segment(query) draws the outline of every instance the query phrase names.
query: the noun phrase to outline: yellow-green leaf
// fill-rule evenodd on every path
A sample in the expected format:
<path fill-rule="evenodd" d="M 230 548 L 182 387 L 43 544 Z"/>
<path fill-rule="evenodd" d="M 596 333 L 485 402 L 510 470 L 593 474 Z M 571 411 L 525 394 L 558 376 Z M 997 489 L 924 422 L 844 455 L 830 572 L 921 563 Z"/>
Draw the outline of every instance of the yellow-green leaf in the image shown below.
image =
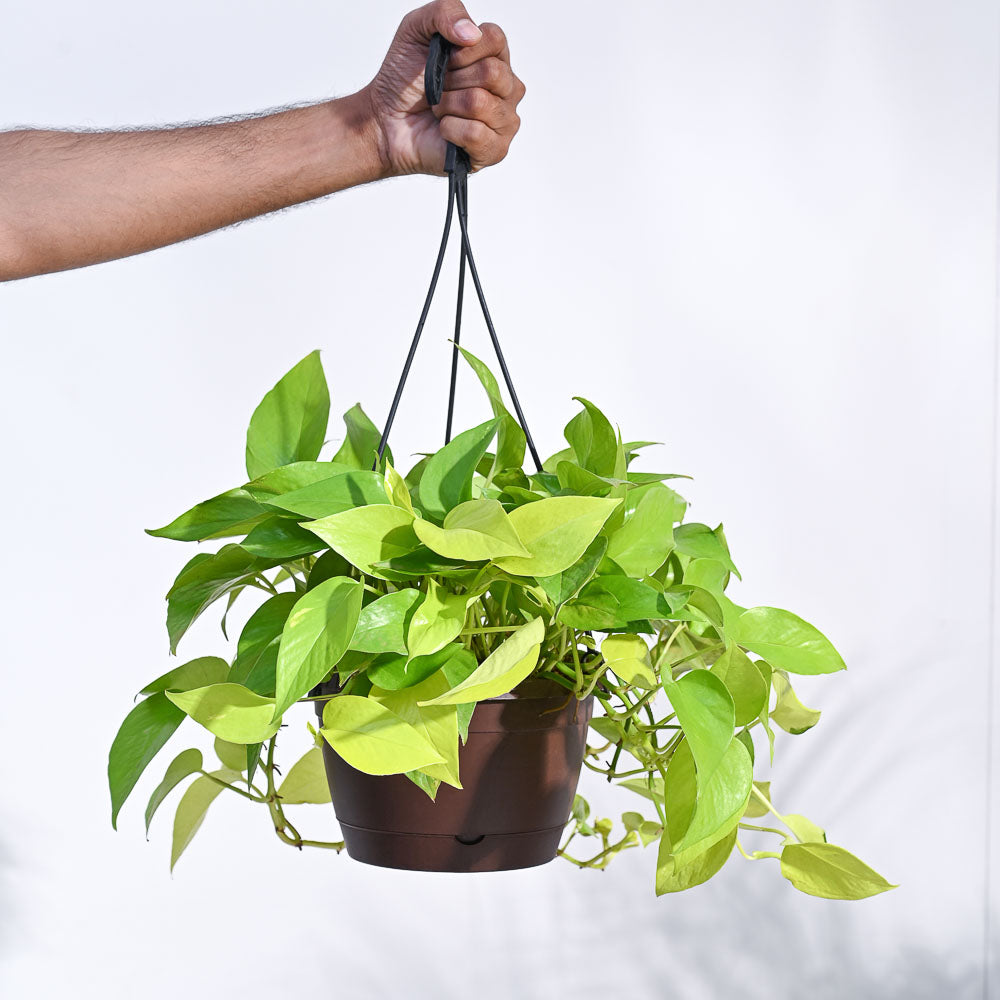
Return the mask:
<path fill-rule="evenodd" d="M 214 750 L 221 764 L 228 769 L 240 772 L 247 768 L 247 747 L 243 744 L 230 743 L 216 736 L 214 743 Z"/>
<path fill-rule="evenodd" d="M 390 504 L 369 504 L 303 524 L 303 526 L 314 532 L 333 549 L 366 574 L 385 579 L 384 575 L 374 568 L 374 564 L 403 556 L 415 550 L 421 544 L 413 530 L 414 514 Z"/>
<path fill-rule="evenodd" d="M 852 900 L 866 898 L 897 887 L 845 849 L 829 843 L 787 843 L 781 853 L 781 874 L 799 890 L 810 895 L 831 899 Z"/>
<path fill-rule="evenodd" d="M 461 683 L 440 695 L 422 702 L 421 705 L 454 705 L 485 700 L 507 693 L 523 680 L 530 675 L 537 663 L 540 646 L 545 634 L 544 623 L 541 618 L 536 618 L 515 631 L 498 647 Z"/>
<path fill-rule="evenodd" d="M 657 895 L 680 892 L 704 883 L 714 876 L 725 864 L 732 852 L 738 831 L 734 828 L 731 832 L 682 865 L 678 866 L 673 855 L 667 853 L 662 856 L 657 866 L 655 889 Z"/>
<path fill-rule="evenodd" d="M 417 685 L 397 690 L 385 690 L 373 688 L 371 696 L 391 710 L 421 733 L 443 758 L 443 763 L 424 766 L 421 770 L 425 776 L 447 783 L 461 789 L 458 758 L 459 734 L 457 709 L 456 705 L 420 705 L 424 701 L 436 697 L 449 689 L 449 682 L 442 671 L 438 671 Z"/>
<path fill-rule="evenodd" d="M 664 676 L 662 685 L 690 745 L 697 768 L 699 790 L 704 788 L 729 750 L 734 732 L 734 702 L 722 681 L 707 670 L 695 668 L 675 682 Z"/>
<path fill-rule="evenodd" d="M 712 666 L 711 672 L 722 681 L 732 697 L 735 708 L 735 725 L 744 726 L 756 719 L 764 709 L 768 696 L 767 685 L 760 672 L 738 646 L 733 645 L 728 647 Z"/>
<path fill-rule="evenodd" d="M 363 594 L 363 583 L 344 577 L 334 577 L 324 581 L 303 595 L 294 606 L 283 628 L 278 654 L 275 680 L 274 719 L 278 719 L 284 711 L 326 677 L 349 648 L 359 619 Z"/>
<path fill-rule="evenodd" d="M 384 481 L 385 492 L 390 504 L 410 513 L 414 513 L 412 502 L 409 491 L 402 476 L 390 463 L 386 462 Z"/>
<path fill-rule="evenodd" d="M 766 607 L 755 607 L 742 612 L 728 628 L 733 639 L 742 646 L 763 657 L 774 667 L 799 674 L 825 674 L 845 669 L 845 665 L 840 655 L 829 640 L 815 627 L 792 613 L 781 609 Z"/>
<path fill-rule="evenodd" d="M 467 561 L 483 561 L 510 556 L 530 557 L 530 553 L 521 542 L 507 514 L 496 499 L 479 499 L 462 503 L 447 514 L 441 527 L 423 519 L 418 519 L 412 524 L 417 537 L 431 550 L 445 557 Z"/>
<path fill-rule="evenodd" d="M 513 556 L 493 560 L 501 569 L 514 575 L 525 576 L 546 577 L 561 573 L 577 562 L 621 501 L 594 497 L 565 496 L 548 498 L 519 507 L 510 513 L 509 519 L 525 547 L 532 553 L 530 557 Z"/>
<path fill-rule="evenodd" d="M 313 351 L 287 372 L 265 396 L 253 413 L 247 432 L 246 449 L 246 465 L 249 478 L 254 479 L 278 467 L 299 461 L 312 461 L 316 459 L 324 442 L 330 407 L 329 394 L 318 351 Z"/>
<path fill-rule="evenodd" d="M 815 726 L 820 720 L 821 712 L 807 707 L 800 702 L 786 675 L 781 671 L 774 671 L 772 675 L 772 685 L 775 692 L 775 705 L 770 714 L 770 718 L 781 728 L 794 735 L 800 735 Z"/>
<path fill-rule="evenodd" d="M 224 789 L 222 785 L 206 776 L 202 776 L 191 784 L 178 804 L 174 820 L 170 867 L 172 871 L 178 860 L 200 828 L 209 807 Z M 225 769 L 211 772 L 212 776 L 230 784 L 239 780 L 241 774 Z"/>
<path fill-rule="evenodd" d="M 804 816 L 797 814 L 784 814 L 783 818 L 786 825 L 792 830 L 794 837 L 788 836 L 785 843 L 790 843 L 796 840 L 805 843 L 825 843 L 827 838 L 823 829 Z"/>
<path fill-rule="evenodd" d="M 392 711 L 371 698 L 348 695 L 340 695 L 329 700 L 324 710 L 321 734 L 335 751 L 350 765 L 361 771 L 372 774 L 401 773 L 444 762 L 444 758 L 422 734 Z"/>
<path fill-rule="evenodd" d="M 453 640 L 462 630 L 465 620 L 467 605 L 475 597 L 451 594 L 428 577 L 427 583 L 428 589 L 423 601 L 414 611 L 408 627 L 406 644 L 410 658 L 429 655 L 442 648 Z"/>
<path fill-rule="evenodd" d="M 706 785 L 699 787 L 694 814 L 682 837 L 670 846 L 669 851 L 673 854 L 675 868 L 679 870 L 731 832 L 737 825 L 746 808 L 749 799 L 752 780 L 752 761 L 743 743 L 734 737 L 725 755 Z"/>
<path fill-rule="evenodd" d="M 318 747 L 313 747 L 293 765 L 279 787 L 278 793 L 283 805 L 306 804 L 322 804 L 331 802 L 330 790 L 323 761 L 322 750 Z"/>
<path fill-rule="evenodd" d="M 628 576 L 639 578 L 651 575 L 663 564 L 673 546 L 674 492 L 665 487 L 660 486 L 651 489 L 643 495 L 635 511 L 610 538 L 607 554 Z"/>
<path fill-rule="evenodd" d="M 601 653 L 610 669 L 626 683 L 649 689 L 655 688 L 658 684 L 649 657 L 649 650 L 646 644 L 640 637 L 633 635 L 613 635 L 607 637 L 601 644 Z"/>
<path fill-rule="evenodd" d="M 248 744 L 263 742 L 275 734 L 281 722 L 271 722 L 275 704 L 274 699 L 259 696 L 242 685 L 233 683 L 222 683 L 182 692 L 166 692 L 166 697 L 176 706 L 216 736 L 231 743 Z"/>
<path fill-rule="evenodd" d="M 162 780 L 152 794 L 148 803 L 145 815 L 145 822 L 147 837 L 153 816 L 167 796 L 179 783 L 189 776 L 203 769 L 203 757 L 201 751 L 197 749 L 188 749 L 177 755 L 168 767 Z"/>

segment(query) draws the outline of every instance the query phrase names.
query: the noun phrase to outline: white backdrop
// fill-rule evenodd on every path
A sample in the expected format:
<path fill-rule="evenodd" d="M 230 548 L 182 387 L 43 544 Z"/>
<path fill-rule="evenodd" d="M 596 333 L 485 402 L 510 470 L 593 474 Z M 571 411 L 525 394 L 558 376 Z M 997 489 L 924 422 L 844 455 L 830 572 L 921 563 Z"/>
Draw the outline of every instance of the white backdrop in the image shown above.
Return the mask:
<path fill-rule="evenodd" d="M 261 394 L 310 348 L 322 347 L 337 414 L 359 399 L 376 418 L 384 414 L 428 276 L 444 204 L 443 182 L 428 177 L 392 181 L 140 258 L 6 286 L 0 292 L 4 339 L 4 646 L 0 818 L 0 991 L 14 999 L 320 996 L 357 998 L 662 997 L 1000 997 L 1000 974 L 987 995 L 983 982 L 994 453 L 998 3 L 892 1 L 543 4 L 500 0 L 471 12 L 504 24 L 527 89 L 523 131 L 506 163 L 472 181 L 473 235 L 490 302 L 535 435 L 552 452 L 578 393 L 602 405 L 629 436 L 665 440 L 657 465 L 696 476 L 688 491 L 700 520 L 722 519 L 745 578 L 737 600 L 793 607 L 831 634 L 851 669 L 802 691 L 825 715 L 816 731 L 781 743 L 774 789 L 780 806 L 808 815 L 903 887 L 863 904 L 830 903 L 798 895 L 772 871 L 734 859 L 713 883 L 680 897 L 653 897 L 653 851 L 623 855 L 603 875 L 556 864 L 521 873 L 469 877 L 387 872 L 325 854 L 289 852 L 236 804 L 219 801 L 171 879 L 166 812 L 143 841 L 141 805 L 158 775 L 143 782 L 112 833 L 104 774 L 107 747 L 136 687 L 168 667 L 162 596 L 188 549 L 142 534 L 198 500 L 240 482 L 244 425 Z M 206 118 L 354 90 L 372 75 L 406 3 L 62 2 L 9 8 L 0 42 L 4 122 L 98 127 Z M 450 279 L 421 351 L 394 443 L 398 455 L 436 445 L 442 435 Z M 201 625 L 187 648 L 222 647 L 215 623 Z M 585 788 L 619 812 L 629 803 L 585 781 Z M 467 379 L 462 414 L 484 412 Z M 311 806 L 311 823 L 332 834 L 329 811 Z M 470 326 L 469 345 L 486 354 L 483 331 Z"/>

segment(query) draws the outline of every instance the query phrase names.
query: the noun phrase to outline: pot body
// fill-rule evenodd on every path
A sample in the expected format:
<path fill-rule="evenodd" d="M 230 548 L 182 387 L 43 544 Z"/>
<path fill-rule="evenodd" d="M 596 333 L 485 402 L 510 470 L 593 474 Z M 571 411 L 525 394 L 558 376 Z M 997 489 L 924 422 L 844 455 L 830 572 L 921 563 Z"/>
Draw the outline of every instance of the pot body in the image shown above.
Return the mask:
<path fill-rule="evenodd" d="M 554 683 L 531 678 L 506 696 L 478 703 L 471 719 L 468 740 L 458 749 L 462 790 L 442 783 L 434 801 L 404 775 L 374 776 L 353 769 L 325 741 L 322 748 L 333 803 L 349 856 L 356 860 L 378 866 L 414 870 L 460 872 L 509 870 L 536 866 L 553 860 L 572 805 L 585 751 L 587 730 L 593 709 L 593 697 L 582 702 Z M 323 702 L 316 703 L 317 714 L 321 714 Z"/>

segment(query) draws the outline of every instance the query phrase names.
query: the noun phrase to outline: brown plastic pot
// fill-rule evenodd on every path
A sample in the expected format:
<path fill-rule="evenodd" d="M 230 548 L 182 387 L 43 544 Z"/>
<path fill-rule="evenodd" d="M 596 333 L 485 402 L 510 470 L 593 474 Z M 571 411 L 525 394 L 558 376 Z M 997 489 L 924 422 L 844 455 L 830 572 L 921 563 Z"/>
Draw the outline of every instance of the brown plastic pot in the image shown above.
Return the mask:
<path fill-rule="evenodd" d="M 588 726 L 593 710 L 593 697 L 582 702 L 553 682 L 531 678 L 507 695 L 479 703 L 473 713 L 467 742 L 458 749 L 462 790 L 441 783 L 434 802 L 404 775 L 374 776 L 355 770 L 324 742 L 322 750 L 333 803 L 349 856 L 358 861 L 384 867 L 422 871 L 467 872 L 512 870 L 545 864 L 553 859 L 570 812 L 583 761 Z M 320 717 L 325 702 L 315 703 Z"/>

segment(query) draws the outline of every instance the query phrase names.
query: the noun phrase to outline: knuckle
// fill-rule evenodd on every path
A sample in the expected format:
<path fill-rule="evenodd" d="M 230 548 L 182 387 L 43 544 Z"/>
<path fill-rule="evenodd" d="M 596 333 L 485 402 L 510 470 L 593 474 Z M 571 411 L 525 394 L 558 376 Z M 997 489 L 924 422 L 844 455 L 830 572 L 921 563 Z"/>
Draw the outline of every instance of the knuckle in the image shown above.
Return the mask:
<path fill-rule="evenodd" d="M 488 114 L 492 108 L 492 97 L 486 89 L 478 88 L 472 88 L 464 91 L 466 110 L 471 114 L 477 117 Z"/>
<path fill-rule="evenodd" d="M 504 32 L 497 24 L 490 22 L 485 22 L 479 26 L 486 41 L 493 47 L 500 49 L 506 44 L 506 37 Z"/>
<path fill-rule="evenodd" d="M 488 147 L 489 143 L 490 130 L 482 122 L 472 121 L 467 124 L 467 144 L 471 151 L 475 153 L 480 160 Z"/>
<path fill-rule="evenodd" d="M 481 72 L 485 84 L 493 86 L 501 84 L 505 81 L 507 67 L 505 63 L 496 56 L 492 56 L 483 60 Z"/>

